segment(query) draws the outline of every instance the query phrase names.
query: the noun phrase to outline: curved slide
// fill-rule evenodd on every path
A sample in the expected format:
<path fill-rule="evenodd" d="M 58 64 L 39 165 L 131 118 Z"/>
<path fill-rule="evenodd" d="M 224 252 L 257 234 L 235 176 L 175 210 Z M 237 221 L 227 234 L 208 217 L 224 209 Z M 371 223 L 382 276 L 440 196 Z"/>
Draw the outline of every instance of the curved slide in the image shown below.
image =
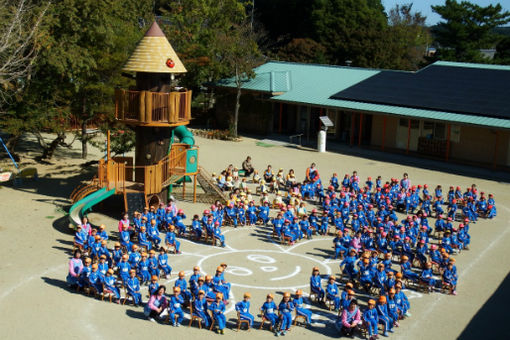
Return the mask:
<path fill-rule="evenodd" d="M 86 196 L 82 199 L 72 205 L 69 211 L 70 223 L 70 227 L 74 228 L 77 225 L 81 223 L 81 219 L 83 215 L 88 211 L 95 205 L 100 202 L 115 194 L 115 189 L 108 190 L 104 187 Z"/>
<path fill-rule="evenodd" d="M 179 138 L 180 142 L 191 146 L 195 145 L 195 141 L 194 136 L 191 131 L 186 128 L 186 126 L 182 125 L 181 126 L 177 126 L 173 131 L 174 135 Z"/>

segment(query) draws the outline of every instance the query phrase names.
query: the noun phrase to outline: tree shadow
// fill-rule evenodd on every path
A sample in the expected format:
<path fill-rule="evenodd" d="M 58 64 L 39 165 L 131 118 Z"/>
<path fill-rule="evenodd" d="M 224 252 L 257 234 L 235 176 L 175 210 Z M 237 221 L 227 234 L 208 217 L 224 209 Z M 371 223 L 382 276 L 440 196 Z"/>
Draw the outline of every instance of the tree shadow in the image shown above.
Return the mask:
<path fill-rule="evenodd" d="M 508 326 L 508 304 L 510 300 L 510 273 L 508 273 L 506 277 L 492 295 L 479 310 L 466 327 L 461 334 L 458 339 L 462 340 L 481 339 L 510 339 L 510 329 Z"/>

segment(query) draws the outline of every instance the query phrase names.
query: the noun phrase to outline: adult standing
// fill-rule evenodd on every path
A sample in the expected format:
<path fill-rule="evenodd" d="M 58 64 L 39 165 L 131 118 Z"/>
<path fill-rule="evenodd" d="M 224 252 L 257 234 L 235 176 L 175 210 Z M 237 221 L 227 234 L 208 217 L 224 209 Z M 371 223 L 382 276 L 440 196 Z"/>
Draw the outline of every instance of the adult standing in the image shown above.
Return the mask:
<path fill-rule="evenodd" d="M 73 288 L 77 286 L 80 275 L 83 269 L 83 264 L 81 258 L 82 253 L 79 248 L 74 251 L 74 253 L 73 258 L 70 259 L 69 264 L 69 272 L 67 277 L 67 281 L 69 285 Z"/>
<path fill-rule="evenodd" d="M 253 164 L 252 166 L 251 160 L 251 156 L 247 156 L 246 160 L 242 163 L 242 167 L 245 173 L 244 174 L 245 177 L 249 177 L 254 171 Z"/>

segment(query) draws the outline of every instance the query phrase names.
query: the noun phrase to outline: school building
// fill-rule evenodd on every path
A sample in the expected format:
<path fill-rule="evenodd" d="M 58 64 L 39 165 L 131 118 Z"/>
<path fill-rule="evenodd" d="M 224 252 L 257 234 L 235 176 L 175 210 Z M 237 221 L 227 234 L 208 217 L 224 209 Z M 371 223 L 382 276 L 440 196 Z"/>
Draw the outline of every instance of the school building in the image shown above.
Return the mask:
<path fill-rule="evenodd" d="M 243 132 L 261 134 L 303 135 L 303 140 L 313 144 L 321 127 L 319 116 L 328 115 L 335 127 L 328 129 L 328 139 L 354 146 L 370 147 L 390 152 L 398 152 L 472 164 L 502 168 L 510 167 L 510 66 L 461 63 L 439 61 L 415 72 L 356 68 L 344 66 L 319 65 L 270 61 L 254 69 L 255 77 L 243 83 L 238 128 Z M 216 121 L 228 121 L 228 114 L 233 111 L 236 87 L 232 79 L 223 79 L 213 85 L 217 94 L 216 109 Z"/>

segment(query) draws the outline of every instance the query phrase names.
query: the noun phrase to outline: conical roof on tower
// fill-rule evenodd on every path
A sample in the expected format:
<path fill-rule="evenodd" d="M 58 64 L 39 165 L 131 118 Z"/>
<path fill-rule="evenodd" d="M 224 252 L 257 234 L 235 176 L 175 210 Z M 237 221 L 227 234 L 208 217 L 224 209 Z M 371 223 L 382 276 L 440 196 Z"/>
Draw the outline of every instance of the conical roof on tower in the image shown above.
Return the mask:
<path fill-rule="evenodd" d="M 185 73 L 187 71 L 158 24 L 154 22 L 137 46 L 135 50 L 128 60 L 123 69 L 125 71 L 139 72 L 156 73 Z"/>

